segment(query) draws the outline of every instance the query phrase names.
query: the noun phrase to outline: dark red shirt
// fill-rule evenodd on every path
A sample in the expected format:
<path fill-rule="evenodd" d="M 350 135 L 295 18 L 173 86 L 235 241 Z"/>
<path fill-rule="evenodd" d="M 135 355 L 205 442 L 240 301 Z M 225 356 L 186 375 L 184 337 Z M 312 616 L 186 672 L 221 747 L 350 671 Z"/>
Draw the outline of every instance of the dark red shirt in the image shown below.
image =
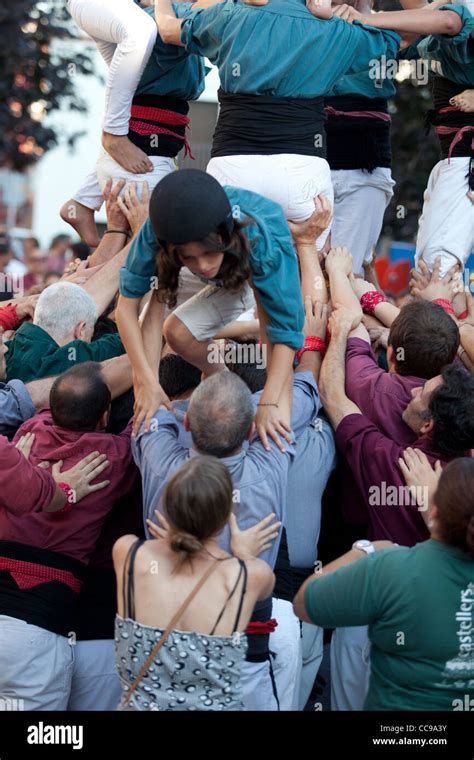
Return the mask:
<path fill-rule="evenodd" d="M 346 360 L 346 394 L 375 425 L 379 431 L 404 447 L 412 445 L 416 438 L 415 434 L 403 421 L 402 414 L 411 400 L 411 391 L 415 388 L 425 385 L 426 380 L 412 376 L 405 376 L 386 372 L 378 366 L 377 359 L 368 342 L 358 338 L 350 338 L 347 343 Z"/>
<path fill-rule="evenodd" d="M 96 450 L 106 455 L 110 464 L 96 481 L 110 480 L 110 485 L 85 497 L 67 513 L 57 514 L 42 511 L 43 506 L 51 501 L 54 491 L 53 487 L 49 500 L 29 500 L 26 509 L 24 505 L 23 494 L 30 491 L 20 476 L 9 488 L 17 491 L 17 506 L 12 508 L 7 504 L 0 512 L 0 539 L 15 541 L 67 555 L 82 562 L 88 561 L 98 541 L 104 521 L 118 499 L 125 496 L 133 486 L 137 470 L 132 458 L 130 442 L 131 425 L 120 436 L 102 432 L 75 432 L 54 425 L 49 411 L 42 411 L 21 426 L 15 437 L 15 441 L 27 432 L 33 432 L 36 436 L 29 462 L 35 465 L 46 460 L 52 464 L 63 459 L 62 471 L 69 469 L 88 454 Z M 48 475 L 35 468 L 43 477 Z"/>
<path fill-rule="evenodd" d="M 45 470 L 39 469 L 26 460 L 22 453 L 4 436 L 0 436 L 0 539 L 7 539 L 2 530 L 6 511 L 12 515 L 20 516 L 30 512 L 34 509 L 41 510 L 50 504 L 55 494 L 56 484 L 51 474 Z"/>
<path fill-rule="evenodd" d="M 369 539 L 374 540 L 387 539 L 404 546 L 412 546 L 429 538 L 429 533 L 422 515 L 416 506 L 407 505 L 408 497 L 404 479 L 397 461 L 402 455 L 405 447 L 384 436 L 364 414 L 350 414 L 343 419 L 336 430 L 336 445 L 346 459 L 358 488 L 364 499 L 369 525 Z M 432 465 L 439 459 L 444 467 L 450 460 L 433 451 L 429 438 L 419 438 L 411 444 L 424 452 Z"/>

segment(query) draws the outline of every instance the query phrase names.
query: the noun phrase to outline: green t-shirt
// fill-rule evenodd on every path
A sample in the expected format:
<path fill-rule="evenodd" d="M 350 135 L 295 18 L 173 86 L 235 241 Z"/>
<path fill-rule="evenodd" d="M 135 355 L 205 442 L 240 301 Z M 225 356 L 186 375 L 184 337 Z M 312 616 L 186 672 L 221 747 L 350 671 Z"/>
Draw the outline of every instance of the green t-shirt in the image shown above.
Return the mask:
<path fill-rule="evenodd" d="M 305 591 L 305 607 L 313 623 L 325 627 L 359 626 L 368 624 L 371 644 L 371 674 L 369 690 L 364 707 L 368 710 L 462 710 L 474 694 L 474 562 L 465 552 L 431 539 L 410 548 L 400 547 L 371 554 L 309 584 Z"/>
<path fill-rule="evenodd" d="M 123 354 L 125 350 L 118 334 L 108 334 L 91 343 L 80 340 L 75 340 L 65 345 L 60 347 L 48 333 L 39 326 L 24 322 L 18 330 L 13 340 L 7 342 L 8 350 L 6 357 L 7 380 L 20 379 L 25 383 L 45 377 L 59 375 L 76 364 L 91 361 L 101 362 Z"/>

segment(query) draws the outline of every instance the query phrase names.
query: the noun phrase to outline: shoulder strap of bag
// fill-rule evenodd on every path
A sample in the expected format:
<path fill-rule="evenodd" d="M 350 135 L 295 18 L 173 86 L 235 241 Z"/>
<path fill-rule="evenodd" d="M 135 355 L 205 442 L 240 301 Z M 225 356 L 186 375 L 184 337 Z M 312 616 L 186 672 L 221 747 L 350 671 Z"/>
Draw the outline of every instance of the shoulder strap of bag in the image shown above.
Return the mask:
<path fill-rule="evenodd" d="M 216 560 L 205 572 L 198 582 L 194 587 L 172 619 L 157 643 L 152 650 L 137 676 L 124 696 L 123 702 L 123 706 L 127 705 L 132 695 L 138 686 L 156 656 L 166 641 L 169 635 L 184 612 L 211 574 L 216 568 L 220 560 Z"/>

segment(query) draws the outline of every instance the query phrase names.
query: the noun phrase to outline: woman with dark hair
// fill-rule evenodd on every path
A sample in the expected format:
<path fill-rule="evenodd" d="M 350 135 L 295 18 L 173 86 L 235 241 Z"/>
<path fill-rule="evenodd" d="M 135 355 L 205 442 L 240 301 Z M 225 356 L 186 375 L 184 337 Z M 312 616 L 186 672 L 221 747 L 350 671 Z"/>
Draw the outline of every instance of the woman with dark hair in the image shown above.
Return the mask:
<path fill-rule="evenodd" d="M 252 192 L 232 187 L 222 187 L 215 178 L 204 172 L 190 169 L 172 173 L 159 182 L 151 197 L 148 219 L 131 245 L 125 265 L 121 270 L 120 297 L 116 315 L 120 333 L 134 370 L 135 410 L 135 433 L 143 420 L 147 431 L 152 416 L 162 403 L 170 403 L 158 382 L 158 366 L 165 304 L 174 308 L 180 284 L 180 271 L 185 266 L 202 281 L 202 289 L 174 310 L 164 323 L 164 334 L 171 348 L 189 362 L 207 374 L 225 369 L 223 364 L 212 363 L 209 348 L 211 339 L 224 327 L 257 302 L 263 341 L 266 345 L 267 372 L 268 377 L 255 419 L 257 430 L 265 446 L 269 448 L 267 434 L 284 451 L 282 437 L 290 441 L 290 417 L 293 353 L 302 347 L 304 314 L 297 258 L 289 229 L 282 210 L 278 204 Z M 321 216 L 316 212 L 309 220 L 295 227 L 293 234 L 298 252 L 315 256 L 315 241 L 319 231 L 315 219 Z M 155 330 L 148 338 L 141 336 L 138 319 L 139 306 L 141 298 L 155 287 L 157 298 L 151 300 L 151 308 L 156 309 Z"/>
<path fill-rule="evenodd" d="M 274 587 L 274 576 L 267 563 L 255 558 L 277 537 L 279 524 L 270 524 L 274 516 L 270 515 L 248 531 L 240 532 L 232 511 L 232 481 L 227 469 L 217 458 L 200 456 L 192 459 L 180 468 L 169 482 L 163 495 L 161 539 L 144 541 L 130 535 L 121 537 L 114 546 L 113 556 L 118 586 L 118 609 L 115 639 L 118 671 L 124 688 L 121 708 L 140 710 L 243 710 L 239 671 L 248 649 L 245 631 L 256 602 L 269 597 Z M 226 522 L 230 522 L 232 555 L 219 548 L 218 537 Z"/>
<path fill-rule="evenodd" d="M 423 452 L 408 449 L 399 463 L 409 488 L 414 488 L 421 509 L 429 509 L 430 539 L 413 547 L 393 547 L 390 541 L 359 541 L 346 553 L 303 584 L 294 600 L 294 610 L 302 620 L 328 628 L 369 625 L 371 675 L 364 710 L 469 710 L 473 694 L 474 674 L 474 460 L 466 457 L 453 460 L 441 471 L 440 465 L 433 470 Z"/>

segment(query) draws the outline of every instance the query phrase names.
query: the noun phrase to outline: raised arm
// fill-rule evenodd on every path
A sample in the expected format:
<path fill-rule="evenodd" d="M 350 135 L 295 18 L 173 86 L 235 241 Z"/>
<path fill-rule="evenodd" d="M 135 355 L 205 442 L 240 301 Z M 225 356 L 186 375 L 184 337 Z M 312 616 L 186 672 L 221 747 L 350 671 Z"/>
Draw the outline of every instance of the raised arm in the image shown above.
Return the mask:
<path fill-rule="evenodd" d="M 305 315 L 304 333 L 305 339 L 304 352 L 300 355 L 295 374 L 301 372 L 311 372 L 317 384 L 319 380 L 321 367 L 326 345 L 326 333 L 328 317 L 328 304 L 319 302 L 312 303 L 311 296 L 306 295 L 304 299 Z"/>
<path fill-rule="evenodd" d="M 142 422 L 145 421 L 145 432 L 148 431 L 152 416 L 160 404 L 171 405 L 168 398 L 159 384 L 158 379 L 156 359 L 158 347 L 153 350 L 153 356 L 151 360 L 154 364 L 154 368 L 149 364 L 145 347 L 145 336 L 149 347 L 151 335 L 154 333 L 156 341 L 160 343 L 159 350 L 161 350 L 161 339 L 163 323 L 163 311 L 155 308 L 146 322 L 144 335 L 140 329 L 139 318 L 140 298 L 128 298 L 120 294 L 116 315 L 120 335 L 133 369 L 133 380 L 135 395 L 134 422 L 134 433 L 137 433 Z"/>
<path fill-rule="evenodd" d="M 390 327 L 400 312 L 399 308 L 387 301 L 381 301 L 376 303 L 373 309 L 372 315 L 386 327 Z M 361 298 L 367 293 L 378 293 L 372 284 L 363 279 L 355 277 L 351 279 L 351 286 L 359 302 L 361 302 Z"/>
<path fill-rule="evenodd" d="M 360 408 L 348 398 L 345 391 L 345 356 L 348 336 L 355 325 L 353 314 L 344 308 L 339 308 L 331 314 L 329 325 L 331 334 L 331 338 L 327 352 L 322 365 L 319 380 L 319 390 L 324 409 L 330 420 L 335 431 L 341 421 L 347 416 L 353 414 L 361 414 Z"/>
<path fill-rule="evenodd" d="M 315 210 L 312 216 L 305 222 L 301 224 L 290 222 L 288 224 L 294 240 L 299 262 L 303 300 L 308 294 L 313 302 L 327 303 L 329 299 L 328 293 L 320 262 L 319 256 L 316 245 L 316 241 L 320 236 L 330 225 L 333 213 L 330 202 L 323 194 L 314 198 Z"/>
<path fill-rule="evenodd" d="M 329 277 L 332 304 L 341 307 L 350 312 L 356 325 L 355 329 L 351 333 L 351 337 L 358 337 L 370 343 L 370 337 L 364 325 L 360 323 L 362 316 L 362 309 L 358 299 L 354 292 L 349 278 L 352 273 L 352 257 L 346 247 L 337 247 L 330 250 L 326 258 L 326 271 Z"/>
<path fill-rule="evenodd" d="M 164 43 L 182 46 L 181 38 L 181 32 L 182 20 L 177 18 L 170 0 L 155 0 L 155 18 L 157 25 L 159 34 Z"/>
<path fill-rule="evenodd" d="M 459 15 L 455 12 L 448 9 L 444 10 L 433 10 L 428 13 L 425 9 L 383 12 L 379 13 L 361 14 L 349 6 L 343 5 L 336 8 L 335 15 L 349 22 L 356 20 L 366 25 L 381 29 L 394 31 L 400 33 L 413 33 L 424 36 L 441 34 L 451 36 L 457 35 L 461 30 L 463 23 Z"/>

